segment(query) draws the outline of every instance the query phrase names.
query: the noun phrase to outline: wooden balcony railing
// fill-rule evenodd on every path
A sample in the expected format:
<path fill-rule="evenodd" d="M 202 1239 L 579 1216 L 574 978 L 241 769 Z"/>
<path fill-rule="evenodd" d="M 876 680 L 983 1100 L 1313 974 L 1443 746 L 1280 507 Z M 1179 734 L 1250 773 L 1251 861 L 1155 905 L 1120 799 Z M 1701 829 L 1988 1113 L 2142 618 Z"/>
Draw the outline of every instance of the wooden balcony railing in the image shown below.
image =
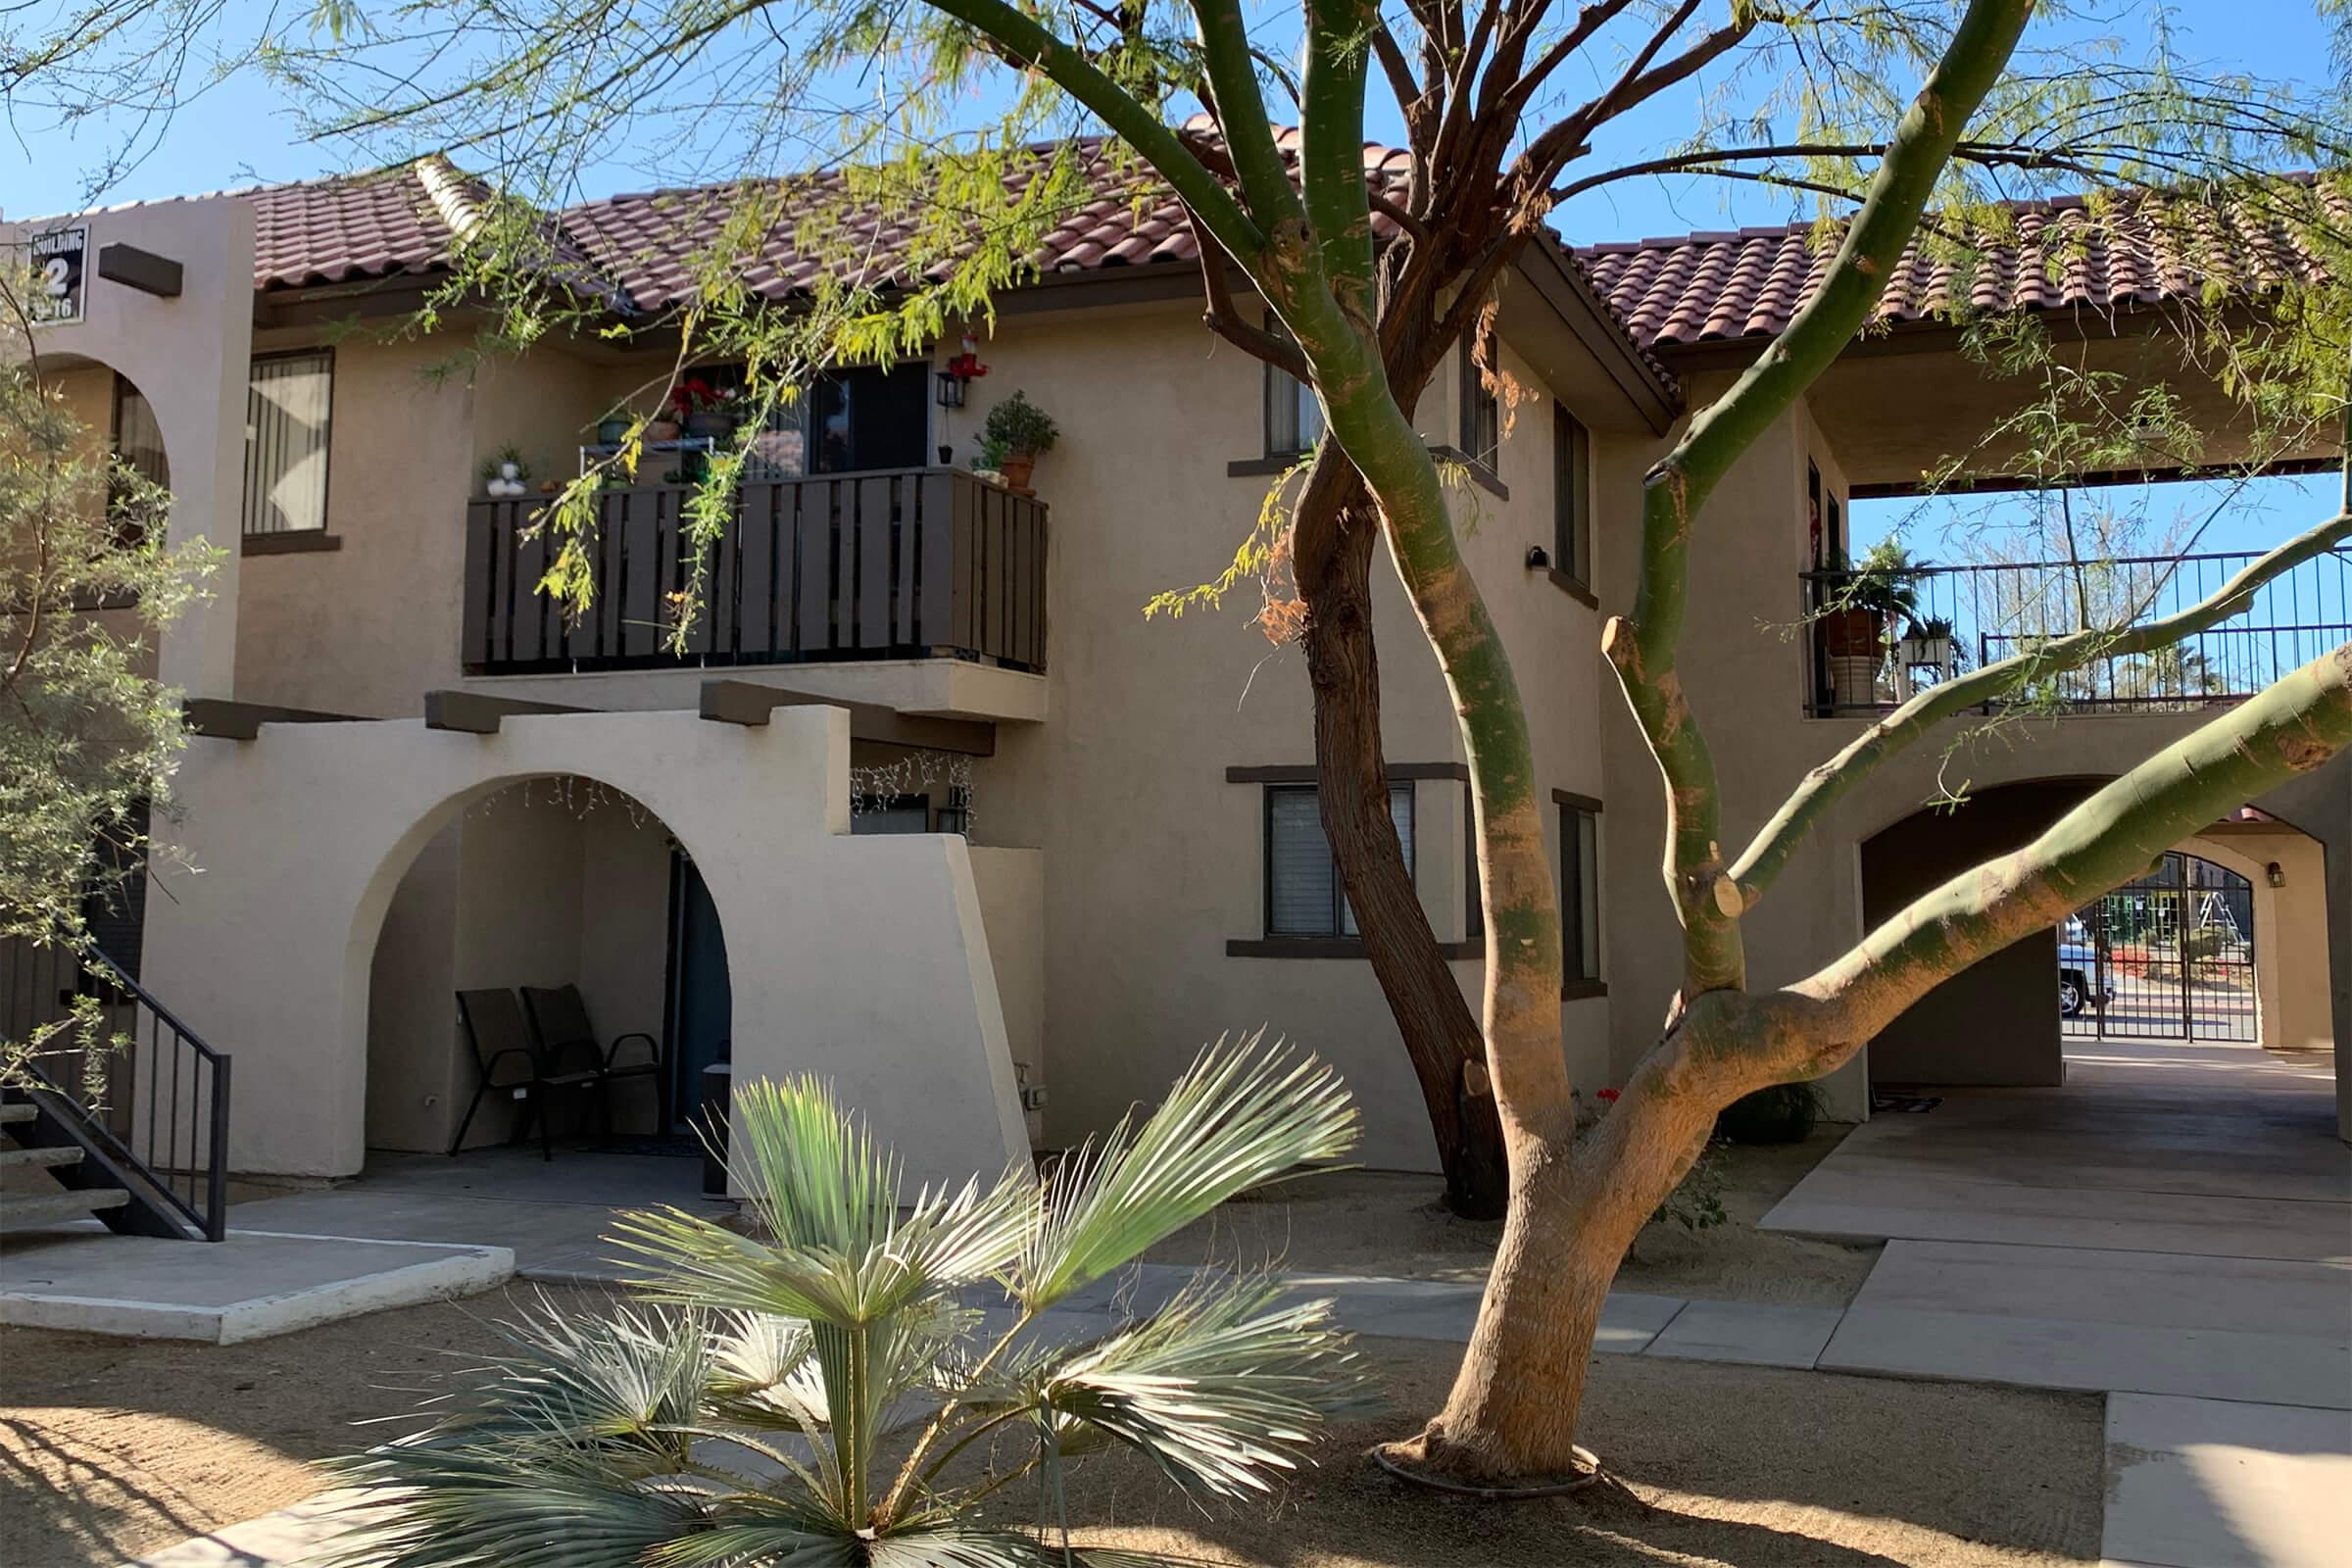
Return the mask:
<path fill-rule="evenodd" d="M 969 658 L 1035 671 L 1045 665 L 1047 507 L 958 469 L 925 468 L 746 482 L 737 492 L 734 516 L 712 552 L 705 586 L 679 652 L 673 635 L 692 562 L 680 521 L 692 487 L 668 483 L 605 491 L 589 547 L 595 591 L 589 611 L 576 621 L 537 588 L 553 550 L 535 523 L 542 500 L 477 500 L 468 506 L 462 660 L 468 672 L 480 674 L 935 657 Z"/>

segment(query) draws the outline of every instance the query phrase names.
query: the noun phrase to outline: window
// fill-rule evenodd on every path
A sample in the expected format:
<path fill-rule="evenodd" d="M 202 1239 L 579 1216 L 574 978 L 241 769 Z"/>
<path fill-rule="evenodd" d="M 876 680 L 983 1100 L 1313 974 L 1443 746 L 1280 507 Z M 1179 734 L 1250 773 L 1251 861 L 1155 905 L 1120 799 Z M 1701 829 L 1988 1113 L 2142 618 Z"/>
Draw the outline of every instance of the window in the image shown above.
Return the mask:
<path fill-rule="evenodd" d="M 1591 452 L 1589 431 L 1556 402 L 1552 406 L 1554 450 L 1555 558 L 1558 570 L 1589 590 L 1592 581 L 1591 526 Z"/>
<path fill-rule="evenodd" d="M 1571 994 L 1596 994 L 1600 988 L 1598 802 L 1555 792 L 1561 812 L 1561 907 L 1563 934 L 1563 988 Z"/>
<path fill-rule="evenodd" d="M 931 831 L 929 797 L 920 794 L 861 795 L 853 802 L 852 835 L 874 835 L 923 833 Z"/>
<path fill-rule="evenodd" d="M 1320 820 L 1317 787 L 1305 784 L 1269 786 L 1265 790 L 1266 829 L 1266 932 L 1269 937 L 1353 937 L 1358 931 Z M 1408 872 L 1414 867 L 1413 788 L 1409 782 L 1391 785 L 1390 808 Z"/>
<path fill-rule="evenodd" d="M 1265 450 L 1268 457 L 1295 457 L 1313 450 L 1324 432 L 1323 409 L 1309 386 L 1271 365 L 1265 368 Z"/>
<path fill-rule="evenodd" d="M 933 373 L 929 363 L 918 361 L 888 367 L 856 367 L 824 374 L 790 403 L 772 410 L 765 427 L 754 437 L 750 478 L 786 478 L 811 474 L 920 467 L 927 464 Z M 699 372 L 726 385 L 741 381 L 739 368 Z"/>
<path fill-rule="evenodd" d="M 1460 432 L 1463 452 L 1467 458 L 1492 469 L 1497 466 L 1500 434 L 1499 403 L 1474 360 L 1470 335 L 1464 335 L 1459 352 L 1459 372 L 1461 383 Z M 1495 350 L 1491 338 L 1489 346 L 1490 361 Z"/>
<path fill-rule="evenodd" d="M 332 371 L 331 352 L 318 351 L 258 359 L 252 363 L 249 382 L 242 528 L 247 535 L 321 531 L 325 526 Z"/>
<path fill-rule="evenodd" d="M 113 453 L 129 470 L 150 485 L 168 492 L 170 485 L 169 466 L 159 425 L 151 405 L 133 383 L 118 374 L 115 385 Z M 133 506 L 133 499 L 121 484 L 109 484 L 109 510 L 119 541 L 125 545 L 135 544 L 145 536 L 146 508 Z"/>

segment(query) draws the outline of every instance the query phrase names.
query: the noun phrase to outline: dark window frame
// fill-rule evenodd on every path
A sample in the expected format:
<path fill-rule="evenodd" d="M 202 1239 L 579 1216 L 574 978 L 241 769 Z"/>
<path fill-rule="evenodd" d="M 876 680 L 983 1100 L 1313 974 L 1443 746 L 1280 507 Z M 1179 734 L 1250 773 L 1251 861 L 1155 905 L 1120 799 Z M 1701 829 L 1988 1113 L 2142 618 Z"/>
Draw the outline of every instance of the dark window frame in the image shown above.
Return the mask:
<path fill-rule="evenodd" d="M 1553 581 L 1594 607 L 1592 515 L 1592 446 L 1590 430 L 1556 400 L 1552 402 L 1553 440 L 1554 540 Z"/>
<path fill-rule="evenodd" d="M 1227 956 L 1289 958 L 1360 958 L 1367 956 L 1359 936 L 1269 936 L 1227 940 Z M 1463 808 L 1467 936 L 1461 941 L 1440 941 L 1440 953 L 1446 959 L 1477 959 L 1485 956 L 1481 885 L 1477 868 L 1473 803 L 1465 795 Z M 1317 786 L 1320 772 L 1315 765 L 1235 765 L 1226 768 L 1226 783 L 1267 787 Z M 1468 785 L 1468 768 L 1459 762 L 1391 764 L 1385 772 L 1391 789 L 1437 778 Z M 1260 930 L 1270 926 L 1271 885 L 1270 806 L 1260 799 Z M 1416 883 L 1420 835 L 1418 793 L 1413 800 Z M 1335 893 L 1339 886 L 1335 864 Z"/>
<path fill-rule="evenodd" d="M 1500 399 L 1487 387 L 1474 359 L 1471 333 L 1465 332 L 1459 341 L 1457 355 L 1459 397 L 1457 429 L 1463 458 L 1475 469 L 1483 469 L 1488 475 L 1498 475 L 1502 432 Z M 1494 343 L 1493 353 L 1499 354 L 1499 342 Z"/>
<path fill-rule="evenodd" d="M 1562 1000 L 1606 996 L 1601 941 L 1602 911 L 1599 858 L 1603 806 L 1600 800 L 1557 789 L 1551 793 L 1559 813 L 1560 910 L 1562 933 Z M 1583 962 L 1587 920 L 1584 894 L 1589 886 L 1592 894 L 1591 930 L 1592 960 L 1590 973 Z M 1588 819 L 1592 822 L 1592 863 L 1586 864 L 1579 819 Z"/>
<path fill-rule="evenodd" d="M 1360 932 L 1348 930 L 1347 896 L 1335 854 L 1326 839 L 1325 853 L 1332 858 L 1331 898 L 1329 926 L 1314 930 L 1276 930 L 1275 923 L 1274 813 L 1277 797 L 1304 795 L 1317 801 L 1319 826 L 1319 781 L 1267 783 L 1261 786 L 1261 933 L 1266 942 L 1306 941 L 1360 941 Z M 1412 843 L 1406 852 L 1406 870 L 1417 886 L 1419 816 L 1415 781 L 1391 777 L 1387 782 L 1393 818 L 1396 799 L 1401 794 L 1412 832 Z"/>
<path fill-rule="evenodd" d="M 248 382 L 248 419 L 251 407 L 252 368 L 267 363 L 310 358 L 324 359 L 327 387 L 325 421 L 326 433 L 320 482 L 319 526 L 304 529 L 253 530 L 244 527 L 251 487 L 256 480 L 250 456 L 243 463 L 243 477 L 246 490 L 239 499 L 241 553 L 268 554 L 340 549 L 339 541 L 332 531 L 332 470 L 336 397 L 338 381 L 336 349 L 330 345 L 258 353 L 249 356 Z M 305 543 L 255 547 L 254 539 L 279 540 L 300 537 Z"/>
<path fill-rule="evenodd" d="M 1307 404 L 1315 405 L 1320 419 L 1320 408 L 1309 385 L 1270 363 L 1265 363 L 1261 379 L 1261 457 L 1270 462 L 1279 460 L 1287 466 L 1306 457 L 1314 451 L 1316 443 L 1281 443 L 1276 440 L 1276 416 L 1279 397 L 1285 392 L 1298 401 L 1293 410 L 1292 423 L 1295 430 L 1303 422 L 1298 416 Z"/>

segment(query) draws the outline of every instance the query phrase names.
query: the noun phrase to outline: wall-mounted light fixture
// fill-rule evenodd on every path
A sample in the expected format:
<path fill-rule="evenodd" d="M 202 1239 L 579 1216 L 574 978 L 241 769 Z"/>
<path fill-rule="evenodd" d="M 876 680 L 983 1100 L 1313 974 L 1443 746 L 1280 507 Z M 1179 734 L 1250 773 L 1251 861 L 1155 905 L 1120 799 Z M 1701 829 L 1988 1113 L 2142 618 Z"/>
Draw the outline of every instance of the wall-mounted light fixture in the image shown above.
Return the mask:
<path fill-rule="evenodd" d="M 1542 544 L 1530 546 L 1525 559 L 1526 567 L 1530 570 L 1544 570 L 1549 567 L 1550 562 L 1547 550 Z"/>
<path fill-rule="evenodd" d="M 937 404 L 944 409 L 958 409 L 964 406 L 964 378 L 948 369 L 937 371 Z"/>
<path fill-rule="evenodd" d="M 2273 861 L 2266 865 L 2266 880 L 2273 889 L 2285 887 L 2285 878 L 2280 862 Z"/>

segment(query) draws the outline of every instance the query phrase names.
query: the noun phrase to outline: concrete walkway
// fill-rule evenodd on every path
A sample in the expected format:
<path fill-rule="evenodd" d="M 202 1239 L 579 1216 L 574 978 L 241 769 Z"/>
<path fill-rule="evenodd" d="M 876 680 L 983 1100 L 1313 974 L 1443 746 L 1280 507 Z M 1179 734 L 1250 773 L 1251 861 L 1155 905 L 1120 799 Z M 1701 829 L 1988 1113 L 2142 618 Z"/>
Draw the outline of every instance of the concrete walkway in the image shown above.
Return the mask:
<path fill-rule="evenodd" d="M 1834 1370 L 2108 1392 L 2109 1496 L 2104 1551 L 2111 1562 L 2157 1568 L 2338 1568 L 2352 1540 L 2352 1156 L 2337 1139 L 2328 1057 L 2278 1058 L 2249 1045 L 2095 1042 L 2069 1057 L 2068 1084 L 2059 1090 L 1952 1092 L 1933 1112 L 1883 1115 L 1854 1133 L 1764 1218 L 1764 1228 L 1889 1244 L 1815 1363 Z"/>
<path fill-rule="evenodd" d="M 2335 1138 L 2328 1062 L 2277 1060 L 2249 1047 L 2108 1047 L 2073 1061 L 2066 1089 L 1954 1094 L 1932 1113 L 1886 1115 L 1854 1133 L 1766 1218 L 1766 1227 L 1889 1244 L 1850 1308 L 1811 1308 L 1613 1293 L 1603 1315 L 1597 1351 L 2107 1392 L 2108 1498 L 2102 1550 L 2110 1568 L 2341 1568 L 2352 1517 L 2352 1159 Z M 609 1283 L 620 1274 L 601 1237 L 613 1206 L 701 1205 L 687 1161 L 613 1155 L 539 1160 L 497 1151 L 457 1161 L 382 1162 L 361 1183 L 238 1207 L 278 1227 L 408 1241 L 443 1240 L 511 1248 L 525 1278 Z M 1481 1287 L 1454 1282 L 1291 1274 L 1296 1290 L 1334 1298 L 1339 1320 L 1359 1333 L 1458 1343 L 1468 1340 Z M 329 1531 L 318 1500 L 145 1560 L 155 1568 L 297 1564 Z M 1149 1311 L 1186 1283 L 1188 1269 L 1145 1264 L 1067 1302 L 1046 1333 L 1099 1333 L 1117 1311 Z"/>

